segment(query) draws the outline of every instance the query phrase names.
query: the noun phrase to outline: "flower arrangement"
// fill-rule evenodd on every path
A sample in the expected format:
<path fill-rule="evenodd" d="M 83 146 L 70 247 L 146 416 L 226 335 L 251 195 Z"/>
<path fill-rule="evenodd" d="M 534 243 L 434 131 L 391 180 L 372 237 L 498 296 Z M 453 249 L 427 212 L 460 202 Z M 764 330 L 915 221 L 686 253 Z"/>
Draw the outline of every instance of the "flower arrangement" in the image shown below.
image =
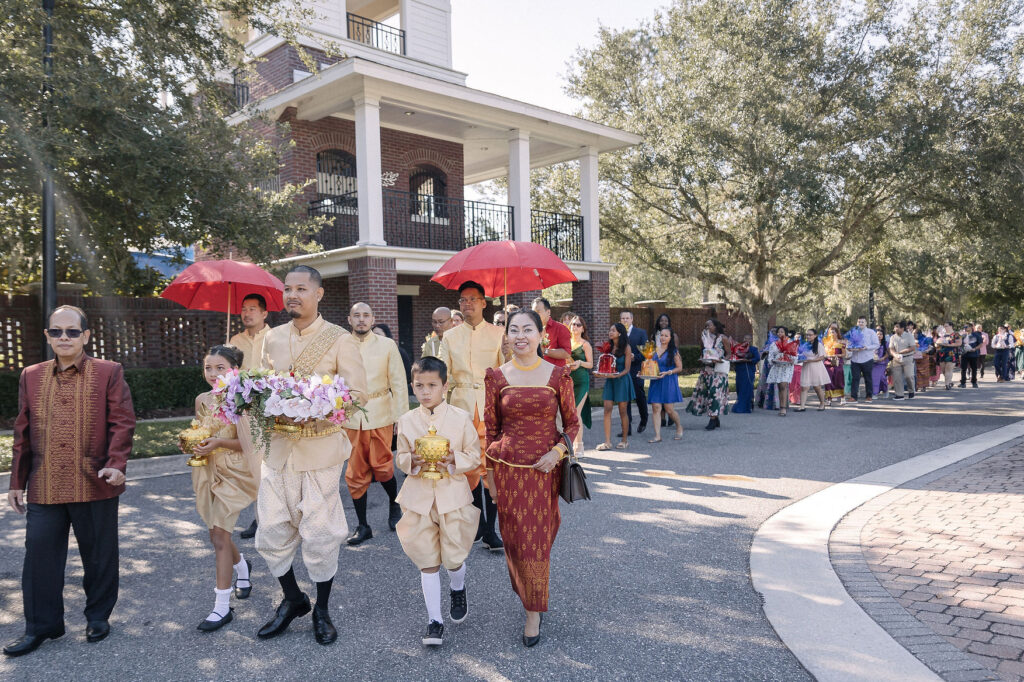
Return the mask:
<path fill-rule="evenodd" d="M 797 357 L 797 361 L 801 363 L 806 361 L 807 353 L 811 352 L 812 348 L 811 343 L 804 341 L 799 344 L 798 349 Z"/>
<path fill-rule="evenodd" d="M 750 344 L 744 343 L 738 343 L 732 345 L 730 357 L 730 361 L 744 361 L 748 359 L 748 355 L 750 348 Z"/>
<path fill-rule="evenodd" d="M 864 348 L 866 344 L 864 337 L 864 333 L 861 328 L 855 326 L 849 330 L 845 336 L 851 349 Z"/>
<path fill-rule="evenodd" d="M 212 392 L 215 402 L 214 415 L 224 423 L 237 424 L 241 417 L 248 413 L 253 440 L 265 448 L 269 443 L 269 435 L 278 420 L 295 425 L 322 420 L 340 425 L 346 421 L 358 410 L 366 411 L 352 398 L 349 388 L 341 376 L 331 375 L 300 377 L 293 374 L 260 369 L 242 371 L 235 369 L 218 378 Z"/>

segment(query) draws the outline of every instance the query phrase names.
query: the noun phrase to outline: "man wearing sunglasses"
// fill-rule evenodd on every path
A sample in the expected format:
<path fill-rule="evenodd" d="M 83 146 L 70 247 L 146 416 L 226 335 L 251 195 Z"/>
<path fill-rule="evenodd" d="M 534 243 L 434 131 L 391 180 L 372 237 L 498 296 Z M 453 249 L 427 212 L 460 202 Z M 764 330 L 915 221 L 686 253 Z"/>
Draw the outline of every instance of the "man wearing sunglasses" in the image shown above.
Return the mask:
<path fill-rule="evenodd" d="M 74 306 L 60 306 L 51 314 L 46 335 L 56 358 L 24 369 L 19 384 L 19 412 L 15 422 L 9 503 L 18 514 L 27 514 L 26 537 L 22 584 L 26 626 L 24 635 L 2 649 L 7 656 L 20 656 L 34 651 L 47 639 L 56 639 L 64 634 L 63 592 L 69 530 L 73 528 L 83 562 L 87 642 L 99 642 L 111 632 L 108 620 L 118 596 L 118 498 L 125 489 L 125 468 L 132 446 L 135 423 L 132 401 L 121 364 L 89 357 L 84 349 L 90 338 L 87 316 Z"/>

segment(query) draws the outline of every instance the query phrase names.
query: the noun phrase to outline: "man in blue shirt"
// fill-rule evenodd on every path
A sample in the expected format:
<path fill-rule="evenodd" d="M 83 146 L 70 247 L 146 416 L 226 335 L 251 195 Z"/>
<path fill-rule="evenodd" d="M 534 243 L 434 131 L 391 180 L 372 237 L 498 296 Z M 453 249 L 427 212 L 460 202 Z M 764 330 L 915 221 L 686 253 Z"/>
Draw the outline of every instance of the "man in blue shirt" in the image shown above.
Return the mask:
<path fill-rule="evenodd" d="M 871 384 L 871 378 L 875 357 L 875 351 L 880 345 L 875 331 L 868 327 L 866 317 L 860 316 L 857 322 L 860 338 L 859 343 L 851 343 L 848 349 L 851 353 L 851 393 L 850 402 L 856 402 L 861 375 L 863 376 L 866 392 L 865 401 L 871 403 L 873 394 Z"/>

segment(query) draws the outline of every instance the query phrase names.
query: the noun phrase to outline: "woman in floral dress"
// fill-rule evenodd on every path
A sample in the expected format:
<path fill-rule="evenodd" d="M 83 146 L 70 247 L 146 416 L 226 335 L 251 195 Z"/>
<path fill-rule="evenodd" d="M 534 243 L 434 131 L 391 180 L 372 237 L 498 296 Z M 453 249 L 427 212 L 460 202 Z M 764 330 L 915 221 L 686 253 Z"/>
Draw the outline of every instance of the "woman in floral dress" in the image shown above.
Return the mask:
<path fill-rule="evenodd" d="M 699 376 L 694 392 L 686 410 L 696 416 L 709 415 L 709 422 L 705 429 L 710 430 L 720 427 L 720 414 L 727 411 L 729 362 L 725 360 L 731 352 L 731 344 L 724 334 L 724 326 L 716 319 L 710 319 L 706 324 L 702 336 L 703 349 L 702 354 L 703 367 Z"/>

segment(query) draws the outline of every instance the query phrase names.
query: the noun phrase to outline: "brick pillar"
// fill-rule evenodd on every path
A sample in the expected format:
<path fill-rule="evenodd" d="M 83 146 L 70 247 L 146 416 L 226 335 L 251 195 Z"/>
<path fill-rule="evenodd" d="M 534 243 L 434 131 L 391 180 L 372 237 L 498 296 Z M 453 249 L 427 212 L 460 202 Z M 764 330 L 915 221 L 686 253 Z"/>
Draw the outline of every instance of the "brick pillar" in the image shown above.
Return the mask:
<path fill-rule="evenodd" d="M 609 273 L 602 271 L 591 271 L 589 280 L 576 281 L 572 285 L 572 310 L 583 318 L 587 327 L 589 337 L 594 349 L 595 362 L 599 354 L 598 347 L 606 341 L 611 319 L 610 309 L 609 280 Z M 591 376 L 591 383 L 594 388 L 602 388 L 605 380 Z"/>
<path fill-rule="evenodd" d="M 349 261 L 348 285 L 350 306 L 360 302 L 367 303 L 373 310 L 376 322 L 388 325 L 396 342 L 398 337 L 397 286 L 397 277 L 394 258 L 376 257 L 369 256 Z"/>
<path fill-rule="evenodd" d="M 514 304 L 522 308 L 530 309 L 532 305 L 532 300 L 541 295 L 541 290 L 532 290 L 513 294 L 509 294 L 507 298 L 509 304 Z"/>

